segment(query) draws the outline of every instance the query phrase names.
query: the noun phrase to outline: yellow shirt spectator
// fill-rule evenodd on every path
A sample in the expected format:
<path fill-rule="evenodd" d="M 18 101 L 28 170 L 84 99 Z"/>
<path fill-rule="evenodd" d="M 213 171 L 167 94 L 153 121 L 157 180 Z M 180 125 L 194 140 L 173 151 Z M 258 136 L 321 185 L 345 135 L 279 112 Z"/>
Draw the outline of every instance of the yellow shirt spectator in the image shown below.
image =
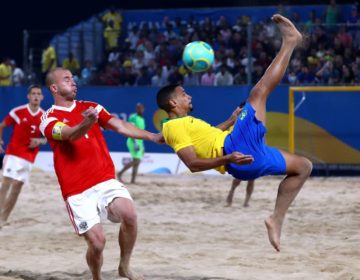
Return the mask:
<path fill-rule="evenodd" d="M 169 120 L 163 123 L 162 133 L 167 144 L 169 145 L 177 152 L 185 147 L 194 146 L 198 157 L 203 158 L 214 158 L 224 155 L 222 150 L 225 138 L 229 133 L 229 131 L 222 131 L 221 129 L 214 127 L 207 123 L 191 116 L 178 118 Z M 221 166 L 215 169 L 224 175 L 225 172 L 225 166 Z"/>
<path fill-rule="evenodd" d="M 109 50 L 118 47 L 118 42 L 119 32 L 114 29 L 116 28 L 112 27 L 112 22 L 110 21 L 108 26 L 105 28 L 104 32 L 104 36 L 106 44 L 106 49 Z"/>
<path fill-rule="evenodd" d="M 105 24 L 107 24 L 110 20 L 113 21 L 114 25 L 114 29 L 120 33 L 121 31 L 121 25 L 123 20 L 122 15 L 115 10 L 110 10 L 102 16 L 102 19 Z"/>
<path fill-rule="evenodd" d="M 77 59 L 71 54 L 69 54 L 69 57 L 65 58 L 63 61 L 63 68 L 68 69 L 72 74 L 76 74 L 79 73 L 80 69 L 80 65 Z"/>
<path fill-rule="evenodd" d="M 11 65 L 7 65 L 6 63 L 2 63 L 1 65 L 0 63 L 0 86 L 10 86 L 11 84 L 11 79 L 12 69 Z"/>
<path fill-rule="evenodd" d="M 42 72 L 45 73 L 49 71 L 50 70 L 55 69 L 57 65 L 56 60 L 56 55 L 55 48 L 51 46 L 50 46 L 42 52 Z"/>

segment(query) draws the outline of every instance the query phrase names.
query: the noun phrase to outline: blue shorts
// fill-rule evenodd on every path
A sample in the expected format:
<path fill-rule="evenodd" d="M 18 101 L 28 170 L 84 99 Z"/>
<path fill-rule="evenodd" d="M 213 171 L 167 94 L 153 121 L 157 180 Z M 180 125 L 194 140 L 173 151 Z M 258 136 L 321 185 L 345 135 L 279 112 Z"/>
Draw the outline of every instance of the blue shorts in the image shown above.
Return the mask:
<path fill-rule="evenodd" d="M 274 175 L 282 175 L 286 173 L 286 164 L 284 158 L 278 149 L 265 145 L 264 136 L 266 132 L 266 129 L 262 122 L 256 119 L 254 108 L 248 103 L 246 103 L 235 124 L 232 132 L 225 138 L 224 145 L 224 154 L 230 154 L 235 151 L 241 152 L 246 155 L 252 155 L 254 159 L 253 163 L 246 165 L 240 165 L 232 163 L 227 165 L 227 172 L 236 178 L 243 180 L 253 180 L 261 176 Z"/>

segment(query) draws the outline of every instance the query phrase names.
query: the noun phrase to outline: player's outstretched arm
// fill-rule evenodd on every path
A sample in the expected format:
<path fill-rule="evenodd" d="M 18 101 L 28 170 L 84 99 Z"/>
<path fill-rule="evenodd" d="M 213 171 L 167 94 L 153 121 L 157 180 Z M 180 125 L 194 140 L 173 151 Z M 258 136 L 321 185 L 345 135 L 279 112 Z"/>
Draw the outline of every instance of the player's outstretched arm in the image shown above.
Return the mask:
<path fill-rule="evenodd" d="M 244 155 L 238 152 L 235 152 L 231 154 L 215 158 L 198 158 L 196 154 L 193 146 L 189 146 L 182 149 L 177 152 L 178 155 L 185 165 L 189 168 L 191 172 L 196 172 L 203 171 L 215 168 L 224 165 L 231 163 L 235 163 L 240 165 L 253 163 L 254 158 L 250 155 Z"/>
<path fill-rule="evenodd" d="M 237 107 L 229 118 L 229 119 L 218 125 L 217 124 L 217 128 L 218 128 L 224 131 L 228 129 L 232 126 L 233 126 L 236 121 L 236 120 L 238 116 L 242 110 L 242 108 L 238 107 Z"/>
<path fill-rule="evenodd" d="M 152 133 L 146 130 L 140 129 L 132 124 L 123 120 L 113 117 L 108 122 L 106 127 L 122 135 L 136 139 L 141 139 L 155 142 L 161 144 L 165 143 L 164 142 L 163 135 L 159 134 Z"/>
<path fill-rule="evenodd" d="M 72 127 L 65 125 L 60 128 L 61 130 L 61 140 L 68 140 L 73 141 L 79 139 L 84 136 L 98 119 L 98 113 L 96 109 L 94 108 L 90 108 L 83 112 L 83 114 L 84 118 L 82 122 L 77 125 L 73 127 Z"/>

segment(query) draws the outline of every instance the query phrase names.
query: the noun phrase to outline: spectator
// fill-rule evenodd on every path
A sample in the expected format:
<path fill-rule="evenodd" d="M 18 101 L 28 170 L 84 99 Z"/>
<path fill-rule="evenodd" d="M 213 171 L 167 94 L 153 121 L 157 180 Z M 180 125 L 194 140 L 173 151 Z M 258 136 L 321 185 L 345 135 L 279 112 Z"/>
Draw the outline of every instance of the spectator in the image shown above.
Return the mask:
<path fill-rule="evenodd" d="M 298 84 L 297 77 L 296 73 L 294 71 L 290 71 L 286 74 L 285 78 L 284 76 L 286 82 L 291 85 L 295 85 Z"/>
<path fill-rule="evenodd" d="M 158 66 L 156 69 L 155 75 L 151 78 L 151 85 L 155 87 L 162 87 L 166 85 L 168 80 L 169 72 L 166 66 Z"/>
<path fill-rule="evenodd" d="M 121 56 L 121 52 L 119 48 L 119 47 L 115 48 L 114 48 L 110 50 L 108 57 L 108 61 L 109 63 L 113 63 L 117 61 L 119 61 L 119 60 Z"/>
<path fill-rule="evenodd" d="M 147 67 L 144 66 L 140 68 L 139 74 L 136 80 L 135 85 L 138 86 L 146 86 L 151 85 L 151 80 Z"/>
<path fill-rule="evenodd" d="M 331 31 L 337 22 L 339 17 L 339 12 L 336 4 L 336 0 L 330 0 L 330 2 L 328 6 L 327 7 L 325 17 L 325 24 L 331 28 Z"/>
<path fill-rule="evenodd" d="M 106 64 L 105 68 L 101 74 L 100 73 L 99 79 L 102 85 L 109 86 L 116 86 L 120 84 L 120 74 L 118 70 L 111 64 Z"/>
<path fill-rule="evenodd" d="M 214 86 L 215 84 L 215 74 L 213 73 L 213 69 L 210 67 L 201 77 L 200 84 L 203 86 Z"/>
<path fill-rule="evenodd" d="M 300 73 L 297 75 L 297 79 L 299 83 L 299 84 L 303 85 L 307 85 L 312 84 L 315 82 L 315 74 L 311 71 L 308 70 L 310 69 L 306 66 L 303 66 L 301 69 Z"/>
<path fill-rule="evenodd" d="M 151 61 L 155 59 L 155 54 L 153 44 L 151 41 L 147 40 L 144 44 L 144 62 L 147 67 Z"/>
<path fill-rule="evenodd" d="M 349 25 L 349 31 L 352 37 L 355 37 L 356 33 L 356 30 L 360 29 L 358 28 L 360 21 L 360 16 L 356 7 L 355 5 L 351 10 L 351 14 L 347 20 L 347 24 Z"/>
<path fill-rule="evenodd" d="M 304 31 L 309 33 L 313 32 L 314 28 L 314 26 L 316 23 L 316 10 L 311 10 L 309 13 L 309 17 L 307 21 L 305 22 Z"/>
<path fill-rule="evenodd" d="M 183 84 L 183 77 L 179 72 L 179 71 L 178 67 L 174 66 L 171 67 L 170 73 L 168 77 L 168 83 L 171 84 Z"/>
<path fill-rule="evenodd" d="M 216 86 L 228 86 L 233 85 L 233 75 L 228 71 L 228 67 L 226 65 L 222 65 L 219 72 L 215 75 L 215 79 L 214 84 Z"/>
<path fill-rule="evenodd" d="M 342 47 L 343 48 L 351 47 L 352 43 L 352 37 L 349 32 L 347 34 L 345 26 L 341 26 L 339 32 L 336 34 L 336 38 L 339 40 Z"/>
<path fill-rule="evenodd" d="M 118 30 L 115 29 L 113 20 L 109 20 L 105 29 L 104 30 L 104 34 L 103 34 L 105 41 L 105 48 L 108 52 L 112 50 L 113 49 L 118 48 L 118 42 L 119 34 Z"/>
<path fill-rule="evenodd" d="M 198 86 L 200 83 L 199 74 L 197 73 L 193 73 L 192 71 L 188 71 L 184 76 L 184 86 Z"/>
<path fill-rule="evenodd" d="M 332 85 L 338 82 L 339 80 L 340 74 L 338 70 L 334 68 L 333 62 L 331 61 L 327 61 L 323 66 L 316 74 L 316 76 L 321 84 L 328 84 Z"/>
<path fill-rule="evenodd" d="M 139 29 L 137 25 L 134 25 L 129 32 L 127 37 L 126 40 L 130 43 L 130 47 L 133 51 L 136 48 L 138 40 L 139 40 Z"/>
<path fill-rule="evenodd" d="M 116 10 L 117 9 L 113 6 L 112 5 L 107 13 L 106 13 L 102 16 L 102 20 L 105 24 L 106 25 L 110 20 L 113 22 L 114 26 L 114 28 L 120 36 L 122 30 L 122 26 L 123 18 L 120 12 Z"/>
<path fill-rule="evenodd" d="M 134 71 L 138 73 L 139 73 L 141 68 L 145 66 L 146 66 L 145 61 L 144 55 L 144 51 L 140 50 L 138 50 L 135 52 L 135 56 L 133 60 L 132 61 L 132 66 Z"/>
<path fill-rule="evenodd" d="M 355 84 L 355 77 L 353 72 L 351 68 L 347 65 L 343 64 L 342 67 L 342 73 L 340 83 L 343 84 L 351 84 L 351 85 Z"/>
<path fill-rule="evenodd" d="M 43 49 L 42 56 L 42 61 L 41 59 L 42 67 L 42 82 L 45 83 L 46 76 L 49 71 L 55 69 L 57 66 L 57 58 L 55 48 L 50 44 L 47 43 L 43 45 L 46 47 Z"/>
<path fill-rule="evenodd" d="M 122 67 L 120 75 L 120 84 L 126 86 L 133 86 L 135 83 L 137 76 L 132 67 L 132 62 L 129 60 L 125 60 Z"/>
<path fill-rule="evenodd" d="M 93 67 L 92 63 L 90 60 L 86 60 L 85 63 L 85 65 L 81 72 L 80 83 L 82 85 L 87 85 L 91 84 L 92 81 L 95 73 L 96 69 L 97 68 Z"/>
<path fill-rule="evenodd" d="M 239 65 L 238 67 L 238 71 L 235 73 L 234 78 L 234 85 L 242 85 L 247 83 L 247 76 L 245 72 L 245 70 L 243 66 Z"/>
<path fill-rule="evenodd" d="M 11 82 L 13 86 L 20 86 L 24 84 L 25 80 L 25 75 L 23 71 L 20 67 L 17 67 L 15 60 L 11 60 L 12 71 Z"/>
<path fill-rule="evenodd" d="M 80 65 L 77 59 L 75 58 L 73 53 L 71 52 L 69 52 L 68 57 L 66 57 L 63 61 L 63 68 L 67 69 L 68 70 L 74 74 L 72 75 L 77 75 L 78 77 L 80 70 Z"/>
<path fill-rule="evenodd" d="M 10 86 L 11 84 L 11 79 L 12 71 L 11 62 L 10 58 L 6 57 L 5 59 L 4 57 L 3 63 L 0 64 L 0 86 Z"/>

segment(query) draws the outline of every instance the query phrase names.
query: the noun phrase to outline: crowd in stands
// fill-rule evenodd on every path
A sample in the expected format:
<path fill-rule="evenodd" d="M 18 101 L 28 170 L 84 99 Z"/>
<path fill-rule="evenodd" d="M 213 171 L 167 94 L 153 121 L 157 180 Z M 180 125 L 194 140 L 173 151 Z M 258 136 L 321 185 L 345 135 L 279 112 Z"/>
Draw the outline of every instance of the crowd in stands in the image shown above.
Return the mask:
<path fill-rule="evenodd" d="M 252 42 L 248 44 L 248 26 L 251 19 L 246 16 L 240 16 L 234 23 L 230 23 L 225 15 L 215 19 L 208 17 L 200 21 L 193 17 L 186 19 L 179 17 L 172 19 L 165 17 L 161 23 L 147 22 L 128 26 L 125 33 L 122 29 L 122 16 L 113 8 L 103 16 L 105 51 L 103 63 L 95 66 L 88 60 L 81 65 L 71 52 L 61 65 L 72 71 L 81 85 L 128 86 L 162 86 L 169 83 L 181 83 L 187 86 L 220 86 L 241 85 L 258 81 L 275 55 L 281 41 L 275 26 L 270 20 L 252 24 Z M 294 85 L 360 85 L 360 20 L 359 7 L 354 5 L 350 16 L 345 18 L 340 14 L 334 0 L 331 0 L 324 14 L 316 14 L 315 10 L 306 16 L 295 13 L 288 14 L 279 7 L 279 12 L 290 18 L 305 34 L 304 46 L 295 50 L 283 83 Z M 212 68 L 204 73 L 192 73 L 185 68 L 181 59 L 183 49 L 187 42 L 202 40 L 211 44 L 215 52 L 215 61 Z M 20 84 L 26 78 L 8 58 L 0 66 L 0 85 Z M 53 50 L 48 51 L 48 59 L 43 53 L 43 65 L 55 67 L 56 56 Z M 12 81 L 6 81 L 4 75 L 9 73 L 10 69 L 14 69 Z M 251 52 L 247 49 L 250 44 Z M 42 71 L 45 73 L 49 68 Z"/>

